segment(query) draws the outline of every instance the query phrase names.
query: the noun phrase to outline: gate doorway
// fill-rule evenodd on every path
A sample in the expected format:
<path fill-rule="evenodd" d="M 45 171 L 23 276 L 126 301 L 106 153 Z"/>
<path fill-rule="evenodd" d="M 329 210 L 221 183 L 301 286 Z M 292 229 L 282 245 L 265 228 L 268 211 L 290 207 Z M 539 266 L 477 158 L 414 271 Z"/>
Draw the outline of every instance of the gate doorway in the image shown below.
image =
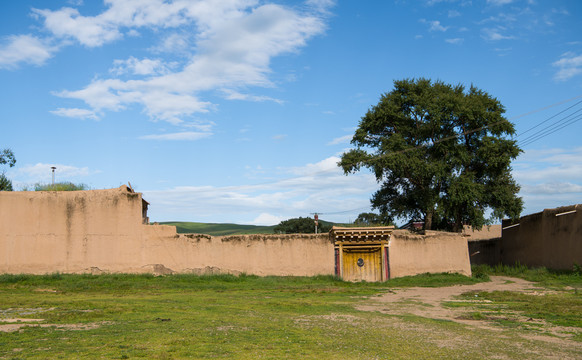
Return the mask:
<path fill-rule="evenodd" d="M 390 279 L 388 257 L 389 243 L 390 237 L 394 227 L 348 228 L 333 227 L 329 234 L 333 239 L 335 247 L 335 263 L 336 275 L 347 281 L 364 281 L 371 282 L 384 281 Z"/>

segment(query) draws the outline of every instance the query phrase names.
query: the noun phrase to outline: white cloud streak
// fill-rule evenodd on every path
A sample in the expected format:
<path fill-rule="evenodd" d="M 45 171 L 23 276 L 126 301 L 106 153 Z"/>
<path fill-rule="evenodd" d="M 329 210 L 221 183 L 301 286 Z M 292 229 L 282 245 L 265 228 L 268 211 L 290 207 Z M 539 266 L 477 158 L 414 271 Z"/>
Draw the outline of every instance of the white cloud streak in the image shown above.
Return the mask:
<path fill-rule="evenodd" d="M 346 136 L 339 137 L 334 139 L 328 143 L 328 145 L 347 144 L 349 144 L 351 141 L 353 137 L 353 135 L 344 135 Z"/>
<path fill-rule="evenodd" d="M 16 35 L 6 37 L 5 40 L 0 43 L 0 69 L 13 69 L 17 67 L 22 63 L 30 64 L 38 66 L 43 65 L 48 59 L 52 57 L 54 52 L 56 52 L 57 47 L 49 45 L 47 42 L 31 35 Z"/>
<path fill-rule="evenodd" d="M 482 29 L 481 33 L 481 37 L 485 40 L 490 41 L 511 40 L 516 38 L 512 35 L 505 35 L 501 32 L 506 31 L 506 29 L 502 27 L 497 27 L 495 28 L 486 28 Z"/>
<path fill-rule="evenodd" d="M 49 183 L 52 178 L 52 172 L 51 167 L 56 167 L 55 174 L 55 178 L 57 182 L 64 181 L 71 181 L 80 179 L 88 176 L 96 171 L 91 172 L 88 167 L 78 167 L 70 165 L 49 163 L 38 163 L 34 165 L 25 165 L 9 170 L 10 177 L 14 179 L 16 183 L 20 184 L 41 183 Z"/>
<path fill-rule="evenodd" d="M 174 133 L 162 134 L 157 134 L 141 136 L 140 139 L 145 140 L 156 140 L 179 141 L 193 141 L 198 140 L 212 136 L 212 132 L 178 132 Z"/>
<path fill-rule="evenodd" d="M 123 60 L 115 60 L 113 64 L 115 66 L 108 71 L 116 75 L 130 74 L 137 75 L 161 75 L 166 74 L 170 72 L 166 65 L 159 59 L 144 59 L 140 60 L 134 57 L 130 57 L 129 59 Z"/>
<path fill-rule="evenodd" d="M 567 52 L 560 57 L 560 59 L 552 64 L 553 66 L 558 68 L 558 72 L 555 74 L 554 79 L 558 81 L 566 81 L 582 73 L 582 54 L 578 55 L 572 52 Z"/>
<path fill-rule="evenodd" d="M 464 41 L 464 39 L 462 38 L 452 38 L 448 39 L 445 39 L 445 42 L 450 43 L 448 44 L 458 45 L 462 44 Z"/>
<path fill-rule="evenodd" d="M 509 4 L 513 2 L 513 0 L 487 0 L 487 4 L 493 5 L 496 6 L 501 6 Z"/>
<path fill-rule="evenodd" d="M 99 120 L 99 118 L 95 112 L 91 110 L 86 109 L 72 108 L 57 108 L 59 109 L 50 112 L 58 116 L 73 118 L 79 119 L 83 119 Z"/>

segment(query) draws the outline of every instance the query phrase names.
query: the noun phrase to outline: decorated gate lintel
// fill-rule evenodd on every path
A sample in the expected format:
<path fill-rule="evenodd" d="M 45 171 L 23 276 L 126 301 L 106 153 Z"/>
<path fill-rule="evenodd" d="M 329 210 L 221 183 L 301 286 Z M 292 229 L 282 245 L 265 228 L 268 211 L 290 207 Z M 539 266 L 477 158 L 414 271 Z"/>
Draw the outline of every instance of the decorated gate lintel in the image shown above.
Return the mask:
<path fill-rule="evenodd" d="M 334 243 L 335 267 L 335 275 L 343 279 L 350 281 L 384 281 L 390 279 L 389 252 L 389 248 L 390 238 L 394 228 L 393 226 L 380 227 L 334 227 L 330 230 L 330 236 Z"/>

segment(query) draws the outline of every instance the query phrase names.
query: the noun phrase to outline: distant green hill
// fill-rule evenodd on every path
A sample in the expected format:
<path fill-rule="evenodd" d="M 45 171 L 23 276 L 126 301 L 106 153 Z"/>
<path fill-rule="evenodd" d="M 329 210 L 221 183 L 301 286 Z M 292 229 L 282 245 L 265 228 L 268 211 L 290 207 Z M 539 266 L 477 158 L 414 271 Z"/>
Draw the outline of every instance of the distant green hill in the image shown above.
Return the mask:
<path fill-rule="evenodd" d="M 244 225 L 221 223 L 209 223 L 187 222 L 159 222 L 163 225 L 172 225 L 176 227 L 178 233 L 192 233 L 205 234 L 215 236 L 237 235 L 246 234 L 270 234 L 274 233 L 274 226 L 266 226 Z M 333 225 L 346 226 L 345 224 L 335 224 L 320 220 L 320 222 Z"/>
<path fill-rule="evenodd" d="M 168 225 L 172 225 L 176 227 L 178 233 L 194 233 L 205 234 L 215 236 L 235 235 L 246 234 L 258 234 L 273 233 L 274 226 L 266 226 L 244 225 L 221 223 L 223 224 L 213 223 L 183 222 L 162 222 L 159 224 Z"/>

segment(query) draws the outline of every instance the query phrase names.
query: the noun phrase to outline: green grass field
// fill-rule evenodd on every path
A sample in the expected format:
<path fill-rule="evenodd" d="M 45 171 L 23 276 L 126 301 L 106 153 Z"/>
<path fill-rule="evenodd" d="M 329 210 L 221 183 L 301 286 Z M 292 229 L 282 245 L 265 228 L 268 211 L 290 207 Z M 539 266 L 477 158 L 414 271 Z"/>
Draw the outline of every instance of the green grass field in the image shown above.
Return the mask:
<path fill-rule="evenodd" d="M 492 269 L 480 269 L 478 277 L 469 278 L 459 275 L 425 275 L 396 279 L 383 283 L 348 283 L 329 276 L 310 277 L 270 277 L 219 275 L 210 276 L 178 275 L 163 276 L 118 274 L 92 275 L 73 275 L 57 274 L 42 276 L 16 275 L 0 275 L 0 353 L 0 359 L 88 358 L 93 359 L 217 359 L 425 359 L 544 358 L 546 353 L 558 358 L 578 358 L 582 339 L 562 340 L 570 344 L 540 340 L 530 336 L 533 330 L 502 324 L 491 330 L 475 328 L 454 322 L 428 318 L 406 314 L 388 315 L 377 312 L 356 310 L 355 306 L 393 289 L 411 286 L 444 286 L 456 284 L 473 284 L 485 280 Z M 574 320 L 582 318 L 582 297 L 578 290 L 582 282 L 576 274 L 561 274 L 545 273 L 542 278 L 555 293 L 544 300 L 545 313 L 524 309 L 529 301 L 513 294 L 481 294 L 500 304 L 498 312 L 526 311 L 529 316 L 538 316 L 544 319 L 562 315 L 566 306 L 571 309 L 562 322 L 580 330 L 581 324 Z M 466 304 L 468 314 L 483 312 Z"/>

